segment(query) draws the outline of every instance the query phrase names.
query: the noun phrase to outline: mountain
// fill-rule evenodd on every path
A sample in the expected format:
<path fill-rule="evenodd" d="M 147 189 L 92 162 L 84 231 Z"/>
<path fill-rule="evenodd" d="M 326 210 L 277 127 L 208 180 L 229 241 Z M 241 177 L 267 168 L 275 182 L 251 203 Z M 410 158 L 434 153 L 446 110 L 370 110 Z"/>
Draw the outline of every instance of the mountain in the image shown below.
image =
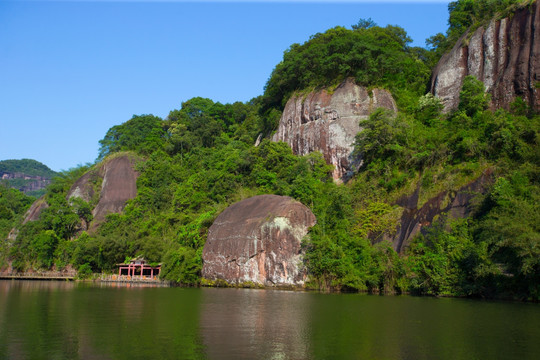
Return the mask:
<path fill-rule="evenodd" d="M 9 187 L 15 188 L 30 196 L 38 197 L 44 194 L 46 186 L 50 183 L 53 177 L 58 174 L 45 165 L 35 160 L 29 159 L 22 159 L 20 160 L 6 160 L 0 161 L 0 178 L 7 183 Z"/>

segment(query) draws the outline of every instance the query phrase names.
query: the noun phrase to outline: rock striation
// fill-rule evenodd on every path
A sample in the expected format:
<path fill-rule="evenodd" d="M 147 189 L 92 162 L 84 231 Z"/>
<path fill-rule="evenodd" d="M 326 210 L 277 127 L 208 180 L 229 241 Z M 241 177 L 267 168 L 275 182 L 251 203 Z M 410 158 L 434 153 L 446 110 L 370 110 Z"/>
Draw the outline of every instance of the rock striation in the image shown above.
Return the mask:
<path fill-rule="evenodd" d="M 106 161 L 97 169 L 97 173 L 92 171 L 85 174 L 75 182 L 68 193 L 68 198 L 78 197 L 88 202 L 92 200 L 95 194 L 93 183 L 100 179 L 101 181 L 101 188 L 99 191 L 99 200 L 92 213 L 93 217 L 93 221 L 90 230 L 95 230 L 100 223 L 104 221 L 107 214 L 112 213 L 119 213 L 123 211 L 127 201 L 134 198 L 137 192 L 136 182 L 138 177 L 138 173 L 134 169 L 133 159 L 128 155 L 122 155 Z"/>
<path fill-rule="evenodd" d="M 296 155 L 303 155 L 320 150 L 328 164 L 334 165 L 333 178 L 338 182 L 345 181 L 351 177 L 357 165 L 351 155 L 356 134 L 360 131 L 359 121 L 365 119 L 377 108 L 382 107 L 393 111 L 397 111 L 396 103 L 388 91 L 379 89 L 368 90 L 355 84 L 354 79 L 347 79 L 335 88 L 333 92 L 326 89 L 304 95 L 295 95 L 289 99 L 282 114 L 278 128 L 272 139 L 274 142 L 281 141 L 288 143 Z"/>
<path fill-rule="evenodd" d="M 483 82 L 488 92 L 492 95 L 492 108 L 509 108 L 509 104 L 517 97 L 523 98 L 534 111 L 540 111 L 540 90 L 537 86 L 540 82 L 540 8 L 535 1 L 531 6 L 516 11 L 513 16 L 497 20 L 493 20 L 486 26 L 482 26 L 472 33 L 468 32 L 457 42 L 451 51 L 443 56 L 434 70 L 431 82 L 431 90 L 433 94 L 441 99 L 444 105 L 445 111 L 456 109 L 459 103 L 459 93 L 465 76 L 472 75 Z"/>
<path fill-rule="evenodd" d="M 228 207 L 218 216 L 209 230 L 202 256 L 203 260 L 202 277 L 211 280 L 221 280 L 235 284 L 248 282 L 268 286 L 302 285 L 307 277 L 302 265 L 301 239 L 307 234 L 309 228 L 316 223 L 315 216 L 307 207 L 289 197 L 273 195 L 260 195 L 243 200 Z"/>

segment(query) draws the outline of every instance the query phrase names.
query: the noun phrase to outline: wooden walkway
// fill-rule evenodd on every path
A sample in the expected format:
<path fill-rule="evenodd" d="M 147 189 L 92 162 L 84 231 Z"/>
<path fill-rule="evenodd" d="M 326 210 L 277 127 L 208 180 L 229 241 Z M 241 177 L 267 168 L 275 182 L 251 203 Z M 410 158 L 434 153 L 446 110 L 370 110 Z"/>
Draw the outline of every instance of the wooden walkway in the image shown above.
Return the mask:
<path fill-rule="evenodd" d="M 64 280 L 69 281 L 74 280 L 74 276 L 64 275 L 60 273 L 56 274 L 42 273 L 38 273 L 32 274 L 24 273 L 22 274 L 0 274 L 0 279 L 4 279 L 27 280 Z"/>

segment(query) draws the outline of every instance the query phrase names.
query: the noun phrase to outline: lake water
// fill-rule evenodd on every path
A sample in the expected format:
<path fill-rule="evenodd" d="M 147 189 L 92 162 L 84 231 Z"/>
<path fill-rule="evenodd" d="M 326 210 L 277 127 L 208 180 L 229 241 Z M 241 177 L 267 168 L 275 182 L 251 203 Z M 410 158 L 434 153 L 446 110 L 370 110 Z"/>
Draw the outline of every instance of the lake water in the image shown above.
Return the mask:
<path fill-rule="evenodd" d="M 105 286 L 69 282 L 19 281 L 0 280 L 0 358 L 5 359 L 540 359 L 540 305 L 519 303 L 427 298 L 404 296 L 378 296 L 359 294 L 328 294 L 266 290 L 197 288 L 156 288 Z"/>

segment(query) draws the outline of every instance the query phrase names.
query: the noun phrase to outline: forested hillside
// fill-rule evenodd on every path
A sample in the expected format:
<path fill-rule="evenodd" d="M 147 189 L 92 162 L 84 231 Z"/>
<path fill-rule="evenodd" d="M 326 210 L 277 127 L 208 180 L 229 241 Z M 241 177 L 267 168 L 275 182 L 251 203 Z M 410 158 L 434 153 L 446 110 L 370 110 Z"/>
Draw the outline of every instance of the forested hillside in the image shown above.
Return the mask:
<path fill-rule="evenodd" d="M 0 177 L 6 186 L 20 190 L 31 196 L 39 197 L 45 194 L 45 187 L 49 184 L 51 179 L 57 174 L 45 165 L 35 160 L 29 159 L 23 159 L 21 160 L 6 160 L 0 161 Z"/>
<path fill-rule="evenodd" d="M 89 167 L 82 167 L 62 173 L 48 189 L 45 199 L 49 205 L 38 220 L 19 225 L 17 238 L 3 243 L 1 266 L 17 269 L 61 267 L 71 264 L 84 271 L 111 271 L 128 257 L 143 256 L 152 263 L 162 263 L 162 277 L 184 284 L 201 284 L 202 250 L 211 223 L 228 205 L 257 194 L 288 195 L 310 207 L 318 221 L 304 240 L 304 263 L 310 278 L 308 287 L 318 289 L 510 298 L 540 300 L 540 118 L 517 96 L 509 110 L 489 110 L 489 97 L 480 81 L 467 76 L 460 91 L 458 110 L 443 114 L 441 101 L 427 92 L 431 71 L 441 56 L 468 29 L 496 17 L 511 14 L 514 8 L 530 6 L 530 1 L 460 0 L 449 4 L 449 32 L 427 39 L 428 48 L 413 48 L 405 31 L 397 26 L 379 27 L 370 20 L 361 20 L 351 28 L 337 27 L 313 36 L 303 44 L 292 44 L 272 73 L 262 95 L 246 103 L 221 104 L 205 98 L 191 98 L 163 119 L 152 115 L 139 115 L 110 129 L 100 142 L 98 161 L 106 160 L 119 152 L 131 152 L 145 160 L 138 162 L 137 196 L 129 201 L 122 214 L 112 214 L 93 232 L 83 231 L 82 221 L 91 221 L 87 210 L 96 204 L 67 200 L 68 189 Z M 390 90 L 399 106 L 398 114 L 376 109 L 360 126 L 364 129 L 356 136 L 355 155 L 363 160 L 361 168 L 347 184 L 339 185 L 332 180 L 331 169 L 319 152 L 296 157 L 287 144 L 268 140 L 276 128 L 285 103 L 291 95 L 335 85 L 349 77 L 367 88 L 376 86 Z M 391 243 L 404 211 L 399 200 L 416 194 L 419 207 L 445 191 L 451 194 L 482 177 L 485 189 L 475 194 L 471 215 L 464 218 L 439 214 L 398 254 Z M 24 205 L 8 214 L 20 214 L 27 202 L 18 199 Z M 259 134 L 263 134 L 262 142 L 254 147 Z"/>

